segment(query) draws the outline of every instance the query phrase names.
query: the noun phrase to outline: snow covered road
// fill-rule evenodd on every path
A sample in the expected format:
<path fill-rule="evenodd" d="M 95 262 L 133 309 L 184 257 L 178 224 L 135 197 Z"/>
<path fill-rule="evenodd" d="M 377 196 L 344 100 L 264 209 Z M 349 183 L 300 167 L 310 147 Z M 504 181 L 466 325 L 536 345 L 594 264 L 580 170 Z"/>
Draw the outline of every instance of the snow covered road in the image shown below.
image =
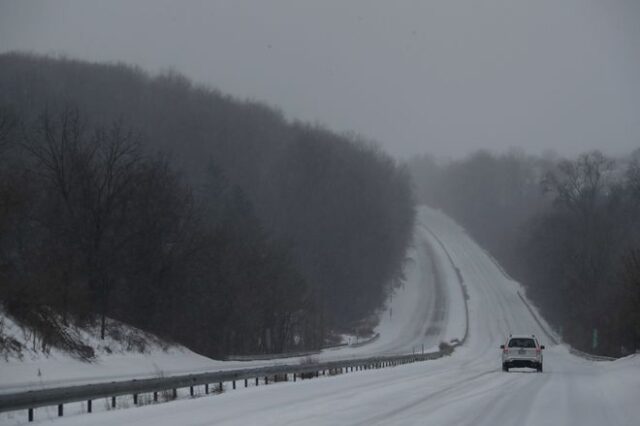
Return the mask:
<path fill-rule="evenodd" d="M 416 424 L 449 425 L 636 425 L 639 412 L 637 405 L 639 358 L 597 364 L 573 358 L 563 347 L 556 347 L 547 354 L 548 369 L 544 374 L 525 372 L 504 373 L 497 368 L 497 356 L 491 364 L 467 355 L 379 370 L 373 370 L 295 383 L 286 383 L 226 392 L 222 395 L 131 409 L 58 419 L 54 424 L 105 426 L 110 425 L 225 425 L 248 424 L 273 425 L 295 424 L 314 425 L 366 425 L 375 424 L 412 425 Z"/>
<path fill-rule="evenodd" d="M 53 425 L 84 425 L 224 425 L 247 424 L 274 425 L 293 424 L 316 425 L 424 424 L 435 425 L 638 425 L 640 417 L 640 355 L 612 362 L 592 362 L 571 355 L 566 346 L 552 344 L 557 338 L 533 307 L 526 305 L 522 288 L 506 276 L 495 262 L 452 221 L 437 211 L 420 209 L 417 235 L 426 245 L 416 244 L 417 253 L 428 255 L 431 261 L 416 259 L 415 282 L 425 286 L 434 285 L 417 277 L 434 276 L 442 283 L 439 305 L 430 302 L 421 315 L 408 309 L 412 296 L 422 304 L 420 289 L 411 287 L 412 276 L 408 276 L 405 300 L 408 314 L 398 338 L 391 335 L 372 344 L 371 348 L 379 351 L 398 350 L 424 342 L 429 345 L 442 338 L 461 338 L 465 328 L 464 300 L 454 265 L 458 268 L 468 295 L 469 328 L 467 341 L 449 357 L 391 368 L 364 371 L 294 383 L 283 383 L 225 392 L 220 395 L 128 409 L 55 419 Z M 535 333 L 546 347 L 544 373 L 516 369 L 509 373 L 501 372 L 499 346 L 509 333 Z M 393 330 L 394 325 L 383 323 L 382 330 Z"/>

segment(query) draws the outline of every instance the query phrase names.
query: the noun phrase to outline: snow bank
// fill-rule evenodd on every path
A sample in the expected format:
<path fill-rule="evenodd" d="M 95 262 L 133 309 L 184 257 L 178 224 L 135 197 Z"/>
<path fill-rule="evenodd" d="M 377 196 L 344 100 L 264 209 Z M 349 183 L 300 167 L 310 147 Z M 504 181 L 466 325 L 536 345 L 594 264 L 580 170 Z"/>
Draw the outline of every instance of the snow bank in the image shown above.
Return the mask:
<path fill-rule="evenodd" d="M 109 334 L 103 341 L 99 337 L 99 329 L 70 327 L 67 331 L 80 341 L 94 349 L 96 356 L 92 361 L 82 360 L 55 348 L 43 352 L 38 341 L 31 332 L 20 326 L 10 317 L 0 311 L 0 319 L 4 335 L 18 342 L 22 348 L 19 353 L 13 351 L 4 354 L 4 359 L 0 361 L 0 393 L 9 393 L 30 389 L 113 380 L 122 380 L 134 377 L 154 377 L 173 374 L 180 374 L 192 371 L 215 368 L 217 362 L 197 354 L 179 345 L 170 345 L 143 331 L 111 321 L 110 326 L 118 330 L 117 338 Z"/>

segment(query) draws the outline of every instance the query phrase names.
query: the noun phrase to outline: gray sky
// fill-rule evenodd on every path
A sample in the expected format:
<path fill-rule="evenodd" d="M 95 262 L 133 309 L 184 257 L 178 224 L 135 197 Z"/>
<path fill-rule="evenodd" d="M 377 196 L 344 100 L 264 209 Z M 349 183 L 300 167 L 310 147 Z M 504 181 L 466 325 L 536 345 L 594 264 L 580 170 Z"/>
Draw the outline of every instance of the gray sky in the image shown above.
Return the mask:
<path fill-rule="evenodd" d="M 317 0 L 141 1 L 127 0 L 93 1 L 0 1 L 0 51 L 23 50 L 68 56 L 97 61 L 120 61 L 137 64 L 152 72 L 173 68 L 198 81 L 239 97 L 264 101 L 283 110 L 287 117 L 322 123 L 338 131 L 354 131 L 378 141 L 388 152 L 401 157 L 422 152 L 457 157 L 480 147 L 502 150 L 517 146 L 536 154 L 551 149 L 566 155 L 597 148 L 618 155 L 640 146 L 640 0 L 436 0 L 431 1 Z"/>

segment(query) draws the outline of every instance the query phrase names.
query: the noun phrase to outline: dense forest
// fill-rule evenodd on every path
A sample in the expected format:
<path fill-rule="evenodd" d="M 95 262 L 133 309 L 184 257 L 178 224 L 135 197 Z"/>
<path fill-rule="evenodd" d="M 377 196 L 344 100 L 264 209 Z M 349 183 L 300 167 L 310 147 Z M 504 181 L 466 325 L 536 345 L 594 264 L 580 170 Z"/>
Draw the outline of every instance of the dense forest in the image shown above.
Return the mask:
<path fill-rule="evenodd" d="M 631 155 L 622 159 L 609 158 L 599 152 L 587 152 L 573 159 L 561 159 L 551 155 L 536 157 L 515 151 L 499 155 L 484 151 L 477 152 L 461 160 L 443 163 L 427 155 L 412 159 L 409 166 L 416 181 L 418 200 L 442 209 L 462 224 L 473 237 L 505 266 L 507 271 L 526 286 L 528 294 L 538 305 L 567 342 L 584 351 L 616 356 L 628 354 L 640 348 L 640 149 Z"/>
<path fill-rule="evenodd" d="M 109 333 L 106 319 L 113 318 L 157 334 L 210 356 L 291 351 L 320 348 L 334 332 L 349 328 L 378 309 L 401 274 L 406 248 L 410 244 L 415 210 L 408 171 L 371 143 L 308 124 L 287 121 L 276 109 L 254 102 L 237 100 L 212 89 L 196 85 L 173 71 L 154 76 L 123 64 L 96 64 L 66 59 L 13 53 L 0 55 L 0 298 L 5 311 L 38 332 L 43 343 L 82 352 L 82 348 L 60 331 L 64 322 L 101 324 L 102 333 Z"/>

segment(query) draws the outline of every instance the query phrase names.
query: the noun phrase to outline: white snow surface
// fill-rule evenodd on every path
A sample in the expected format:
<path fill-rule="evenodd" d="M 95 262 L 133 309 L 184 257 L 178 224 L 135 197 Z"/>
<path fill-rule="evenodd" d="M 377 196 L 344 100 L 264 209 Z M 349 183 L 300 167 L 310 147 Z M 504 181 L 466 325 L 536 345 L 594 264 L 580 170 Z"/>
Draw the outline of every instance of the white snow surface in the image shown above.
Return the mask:
<path fill-rule="evenodd" d="M 32 340 L 32 334 L 3 313 L 1 319 L 5 336 L 10 336 L 25 345 L 19 358 L 13 353 L 0 360 L 0 393 L 8 393 L 50 387 L 129 379 L 133 377 L 145 376 L 150 377 L 171 374 L 187 373 L 195 369 L 211 369 L 213 364 L 211 359 L 199 355 L 179 345 L 168 345 L 153 336 L 132 327 L 109 321 L 134 339 L 117 340 L 107 336 L 104 341 L 98 338 L 99 333 L 97 329 L 87 329 L 68 327 L 66 331 L 74 334 L 85 344 L 94 348 L 97 357 L 91 362 L 85 361 L 54 348 L 45 353 Z M 133 347 L 128 342 L 145 341 L 145 347 Z"/>
<path fill-rule="evenodd" d="M 533 307 L 527 307 L 522 288 L 506 276 L 495 262 L 457 225 L 440 212 L 422 207 L 419 212 L 412 275 L 408 274 L 404 290 L 400 290 L 391 303 L 393 315 L 386 311 L 379 326 L 380 338 L 369 345 L 372 351 L 406 351 L 418 344 L 434 345 L 433 333 L 440 339 L 461 338 L 465 331 L 464 300 L 453 264 L 460 270 L 468 296 L 469 327 L 467 340 L 449 357 L 391 368 L 364 371 L 317 379 L 230 390 L 218 395 L 126 409 L 56 418 L 50 413 L 36 419 L 57 425 L 234 425 L 238 424 L 283 425 L 425 425 L 637 425 L 640 418 L 640 356 L 632 356 L 612 362 L 594 362 L 575 357 L 564 344 L 555 345 L 551 342 L 558 339 Z M 504 374 L 501 370 L 499 346 L 510 333 L 535 333 L 546 347 L 543 374 L 520 368 Z M 440 301 L 446 308 L 432 307 L 429 299 L 438 280 L 442 283 Z M 327 352 L 322 356 L 349 356 L 367 348 L 363 346 Z M 424 310 L 411 310 L 414 305 L 424 305 Z M 390 315 L 388 324 L 383 318 Z M 421 285 L 412 286 L 412 280 Z"/>

